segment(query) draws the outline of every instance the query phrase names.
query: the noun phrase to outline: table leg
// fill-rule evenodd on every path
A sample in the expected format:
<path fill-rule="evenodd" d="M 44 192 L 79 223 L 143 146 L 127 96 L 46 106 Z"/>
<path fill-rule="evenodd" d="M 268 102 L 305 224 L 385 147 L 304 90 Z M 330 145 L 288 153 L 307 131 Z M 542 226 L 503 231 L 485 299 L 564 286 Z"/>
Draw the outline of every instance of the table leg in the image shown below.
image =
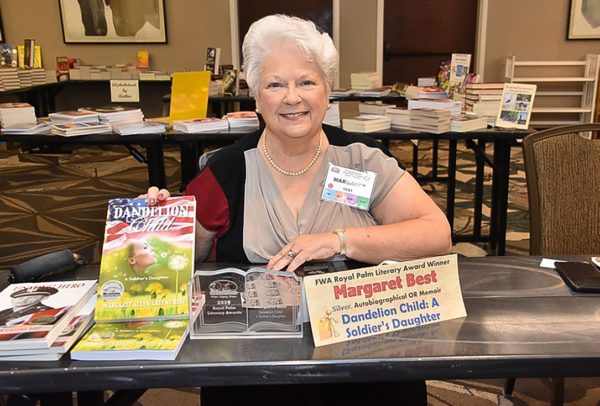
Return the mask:
<path fill-rule="evenodd" d="M 457 147 L 457 140 L 449 140 L 448 172 L 447 181 L 447 196 L 446 215 L 448 219 L 452 233 L 454 233 L 453 227 L 454 225 L 455 196 L 456 176 L 456 169 Z"/>
<path fill-rule="evenodd" d="M 189 182 L 195 178 L 199 170 L 199 160 L 201 148 L 199 146 L 199 142 L 193 141 L 185 142 L 180 143 L 181 174 L 181 187 L 183 191 Z"/>
<path fill-rule="evenodd" d="M 411 140 L 412 148 L 412 174 L 415 179 L 418 179 L 419 176 L 418 171 L 418 162 L 419 158 L 418 154 L 419 152 L 418 143 L 413 143 Z"/>
<path fill-rule="evenodd" d="M 166 179 L 164 161 L 164 154 L 161 140 L 157 140 L 157 141 L 144 144 L 147 154 L 149 186 L 156 186 L 160 188 L 166 188 Z"/>
<path fill-rule="evenodd" d="M 508 193 L 509 183 L 511 140 L 496 140 L 494 144 L 494 158 L 493 156 L 494 168 L 492 182 L 492 202 L 491 213 L 490 236 L 490 248 L 499 256 L 505 255 L 506 232 L 507 220 Z"/>
<path fill-rule="evenodd" d="M 432 170 L 431 175 L 434 180 L 437 176 L 438 170 L 438 158 L 439 142 L 437 139 L 433 140 L 432 163 Z"/>

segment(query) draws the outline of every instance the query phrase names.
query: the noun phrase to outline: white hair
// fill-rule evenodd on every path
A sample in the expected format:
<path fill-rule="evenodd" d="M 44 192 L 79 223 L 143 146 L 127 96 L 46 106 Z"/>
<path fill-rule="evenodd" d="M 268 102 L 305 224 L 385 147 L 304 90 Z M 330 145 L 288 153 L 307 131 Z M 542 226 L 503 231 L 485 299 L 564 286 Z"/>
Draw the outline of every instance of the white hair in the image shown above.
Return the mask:
<path fill-rule="evenodd" d="M 258 88 L 264 60 L 267 54 L 277 45 L 283 42 L 289 41 L 298 45 L 309 61 L 316 63 L 327 86 L 331 89 L 337 73 L 338 53 L 330 36 L 326 32 L 321 33 L 313 22 L 296 17 L 279 14 L 264 17 L 251 25 L 246 35 L 242 46 L 243 58 L 243 66 L 248 86 L 253 94 Z"/>

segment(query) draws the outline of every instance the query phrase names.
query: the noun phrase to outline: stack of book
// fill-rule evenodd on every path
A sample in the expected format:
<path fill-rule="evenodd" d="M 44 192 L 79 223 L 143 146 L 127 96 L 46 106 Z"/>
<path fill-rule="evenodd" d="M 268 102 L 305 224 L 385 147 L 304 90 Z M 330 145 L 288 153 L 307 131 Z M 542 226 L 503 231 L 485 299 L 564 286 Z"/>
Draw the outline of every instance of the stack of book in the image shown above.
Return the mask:
<path fill-rule="evenodd" d="M 341 126 L 341 122 L 340 109 L 339 103 L 331 103 L 329 108 L 326 112 L 326 114 L 323 123 L 329 125 L 339 127 Z"/>
<path fill-rule="evenodd" d="M 19 69 L 18 72 L 17 72 L 21 88 L 25 87 L 29 87 L 33 85 L 33 75 L 32 70 L 26 69 Z"/>
<path fill-rule="evenodd" d="M 488 125 L 494 125 L 497 116 L 500 109 L 502 93 L 504 85 L 503 83 L 467 83 L 465 89 L 465 109 L 478 115 L 485 116 L 488 120 Z"/>
<path fill-rule="evenodd" d="M 78 111 L 97 115 L 99 122 L 112 125 L 131 124 L 143 122 L 144 116 L 142 110 L 138 108 L 121 106 L 119 105 L 107 105 L 109 106 L 79 108 Z"/>
<path fill-rule="evenodd" d="M 227 113 L 223 118 L 227 120 L 229 127 L 231 131 L 242 130 L 253 130 L 259 128 L 259 122 L 258 117 L 256 113 L 251 111 L 241 111 L 235 112 Z"/>
<path fill-rule="evenodd" d="M 450 131 L 451 112 L 447 110 L 421 109 L 410 110 L 410 125 L 413 130 L 431 133 L 438 134 Z"/>
<path fill-rule="evenodd" d="M 197 205 L 193 196 L 168 198 L 155 206 L 149 207 L 145 198 L 118 198 L 109 200 L 99 277 L 99 288 L 94 318 L 96 323 L 71 351 L 71 358 L 79 360 L 174 359 L 179 351 L 188 334 L 189 320 L 189 307 L 187 286 L 192 277 L 194 261 L 195 210 Z"/>
<path fill-rule="evenodd" d="M 364 114 L 350 119 L 343 119 L 343 129 L 347 131 L 354 132 L 361 132 L 366 133 L 385 130 L 389 130 L 391 125 L 391 120 L 389 117 L 378 115 L 368 115 Z"/>
<path fill-rule="evenodd" d="M 65 136 L 75 136 L 99 133 L 109 133 L 113 130 L 110 124 L 102 123 L 99 122 L 98 113 L 86 111 L 63 111 L 49 114 L 52 123 L 52 128 L 51 133 L 56 135 Z"/>
<path fill-rule="evenodd" d="M 46 83 L 46 73 L 45 69 L 41 68 L 35 68 L 31 70 L 31 73 L 32 85 L 42 85 Z"/>
<path fill-rule="evenodd" d="M 395 108 L 397 106 L 390 104 L 386 104 L 379 102 L 363 102 L 358 105 L 360 115 L 361 114 L 383 115 L 382 116 L 386 115 L 386 111 L 391 108 Z"/>
<path fill-rule="evenodd" d="M 351 73 L 350 77 L 351 81 L 351 88 L 357 90 L 364 90 L 377 88 L 382 86 L 382 80 L 380 75 L 376 72 L 360 72 L 356 73 Z"/>
<path fill-rule="evenodd" d="M 405 90 L 405 97 L 410 100 L 411 99 L 444 99 L 448 98 L 448 94 L 442 89 L 438 87 L 430 86 L 407 86 Z"/>
<path fill-rule="evenodd" d="M 383 87 L 372 88 L 364 90 L 360 90 L 359 95 L 359 96 L 366 97 L 380 97 L 388 95 L 391 91 L 391 86 L 381 86 Z"/>
<path fill-rule="evenodd" d="M 408 110 L 421 109 L 446 110 L 450 111 L 451 115 L 457 117 L 460 115 L 462 104 L 460 101 L 459 101 L 446 98 L 442 99 L 416 99 L 408 100 Z"/>
<path fill-rule="evenodd" d="M 168 125 L 161 123 L 142 121 L 134 123 L 112 124 L 112 130 L 116 133 L 123 136 L 131 135 L 148 134 L 160 134 L 164 133 L 167 129 Z"/>
<path fill-rule="evenodd" d="M 76 111 L 62 111 L 48 114 L 53 124 L 76 123 L 99 123 L 98 113 L 87 111 Z"/>
<path fill-rule="evenodd" d="M 330 96 L 335 97 L 348 97 L 354 95 L 357 91 L 354 90 L 350 88 L 340 88 L 332 90 Z"/>
<path fill-rule="evenodd" d="M 11 284 L 0 293 L 0 362 L 11 360 L 55 360 L 60 358 L 83 333 L 90 323 L 94 306 L 97 284 L 95 280 L 78 280 L 76 281 L 19 283 Z"/>
<path fill-rule="evenodd" d="M 228 121 L 224 119 L 214 118 L 201 118 L 186 120 L 177 120 L 173 121 L 173 130 L 186 133 L 211 132 L 220 132 L 228 130 Z"/>
<path fill-rule="evenodd" d="M 3 127 L 10 127 L 23 124 L 36 124 L 37 121 L 34 108 L 29 103 L 17 102 L 15 103 L 0 103 L 0 125 Z"/>
<path fill-rule="evenodd" d="M 451 131 L 458 132 L 464 132 L 478 130 L 487 128 L 488 122 L 486 117 L 470 113 L 466 113 L 456 117 L 452 117 L 451 122 Z"/>
<path fill-rule="evenodd" d="M 17 68 L 13 67 L 2 67 L 0 70 L 0 91 L 12 90 L 20 88 L 20 83 Z"/>
<path fill-rule="evenodd" d="M 44 133 L 48 133 L 51 129 L 51 125 L 49 121 L 40 119 L 35 123 L 27 123 L 15 124 L 9 127 L 4 127 L 0 130 L 2 134 L 13 135 L 28 135 Z"/>
<path fill-rule="evenodd" d="M 410 124 L 410 112 L 407 108 L 399 107 L 392 108 L 386 108 L 385 115 L 391 119 L 391 129 L 411 129 Z"/>

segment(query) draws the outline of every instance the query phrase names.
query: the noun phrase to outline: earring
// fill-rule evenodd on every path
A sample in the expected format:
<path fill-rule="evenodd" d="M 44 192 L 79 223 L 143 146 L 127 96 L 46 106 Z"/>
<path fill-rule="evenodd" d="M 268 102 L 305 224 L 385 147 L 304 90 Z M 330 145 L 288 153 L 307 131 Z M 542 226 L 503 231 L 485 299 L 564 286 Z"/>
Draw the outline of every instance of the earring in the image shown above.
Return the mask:
<path fill-rule="evenodd" d="M 331 103 L 328 103 L 328 105 L 327 109 L 330 109 L 331 107 Z"/>

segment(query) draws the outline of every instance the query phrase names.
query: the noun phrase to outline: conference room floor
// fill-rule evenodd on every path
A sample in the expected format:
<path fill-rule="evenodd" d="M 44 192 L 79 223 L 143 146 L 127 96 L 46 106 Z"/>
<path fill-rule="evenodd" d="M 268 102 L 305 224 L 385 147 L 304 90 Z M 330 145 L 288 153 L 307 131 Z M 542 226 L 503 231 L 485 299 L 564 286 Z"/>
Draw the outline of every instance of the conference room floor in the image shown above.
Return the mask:
<path fill-rule="evenodd" d="M 75 148 L 44 153 L 22 153 L 15 149 L 0 154 L 0 224 L 3 232 L 0 241 L 0 269 L 36 256 L 66 248 L 71 248 L 81 253 L 92 263 L 99 262 L 106 207 L 106 200 L 113 197 L 137 195 L 147 187 L 147 173 L 145 165 L 135 160 L 122 146 Z M 519 148 L 513 148 L 512 152 L 507 233 L 507 255 L 528 255 L 528 209 L 522 155 Z M 428 382 L 429 401 L 430 405 L 473 405 L 514 404 L 507 400 L 499 397 L 503 380 L 483 380 L 485 381 Z M 458 146 L 455 233 L 470 233 L 473 218 L 474 156 L 463 145 Z M 565 386 L 565 401 L 573 405 L 598 405 L 600 397 L 600 379 L 568 379 Z M 541 379 L 522 379 L 516 382 L 514 405 L 547 405 L 550 392 Z M 139 401 L 145 406 L 172 404 L 189 405 L 198 404 L 198 390 L 161 390 L 149 390 Z M 180 186 L 179 151 L 168 147 L 165 153 L 165 164 L 169 190 L 178 190 Z M 426 175 L 431 171 L 432 142 L 421 141 L 419 147 L 419 175 Z M 393 153 L 409 168 L 412 157 L 412 143 L 399 141 L 390 143 Z M 445 207 L 446 185 L 441 182 L 423 183 L 423 187 L 441 207 Z M 454 247 L 455 251 L 468 256 L 482 256 L 486 254 L 486 245 L 461 243 Z M 442 141 L 440 146 L 439 175 L 443 176 L 446 166 L 447 151 Z M 486 168 L 485 195 L 489 202 L 491 170 Z M 484 212 L 483 234 L 487 232 L 486 220 L 491 207 L 485 205 Z"/>

